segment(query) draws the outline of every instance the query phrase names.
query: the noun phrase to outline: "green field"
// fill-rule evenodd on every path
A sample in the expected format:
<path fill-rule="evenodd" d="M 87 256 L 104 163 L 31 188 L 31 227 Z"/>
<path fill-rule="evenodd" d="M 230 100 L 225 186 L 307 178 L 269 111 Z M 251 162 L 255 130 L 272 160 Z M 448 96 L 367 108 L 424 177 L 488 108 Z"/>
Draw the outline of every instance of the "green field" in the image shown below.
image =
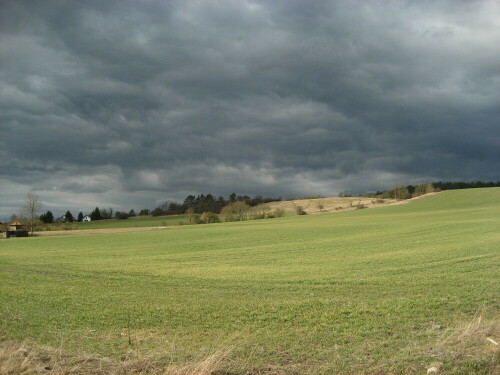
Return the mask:
<path fill-rule="evenodd" d="M 142 217 L 132 217 L 124 220 L 116 219 L 111 219 L 86 222 L 77 222 L 69 224 L 61 224 L 55 223 L 46 225 L 49 227 L 53 227 L 57 228 L 63 225 L 68 228 L 71 228 L 72 224 L 76 225 L 76 229 L 80 230 L 91 229 L 102 229 L 125 228 L 140 228 L 147 227 L 170 226 L 189 223 L 187 216 L 181 215 L 173 215 L 169 216 L 164 216 L 154 217 L 150 216 Z"/>
<path fill-rule="evenodd" d="M 92 235 L 6 239 L 0 241 L 0 339 L 31 342 L 63 348 L 70 352 L 88 353 L 120 360 L 125 353 L 149 355 L 160 361 L 182 363 L 198 360 L 218 349 L 231 349 L 220 364 L 221 374 L 352 374 L 424 373 L 432 362 L 439 361 L 445 374 L 494 374 L 497 357 L 485 335 L 498 341 L 500 241 L 500 188 L 448 191 L 404 205 L 336 213 L 221 224 L 183 226 L 157 231 Z M 477 324 L 475 331 L 463 325 L 475 320 Z"/>

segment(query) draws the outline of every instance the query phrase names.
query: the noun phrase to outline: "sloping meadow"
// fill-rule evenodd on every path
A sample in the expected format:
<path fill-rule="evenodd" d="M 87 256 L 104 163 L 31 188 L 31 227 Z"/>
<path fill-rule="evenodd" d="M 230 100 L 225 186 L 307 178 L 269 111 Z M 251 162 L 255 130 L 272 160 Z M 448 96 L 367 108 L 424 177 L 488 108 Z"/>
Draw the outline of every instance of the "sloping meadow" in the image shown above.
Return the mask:
<path fill-rule="evenodd" d="M 448 191 L 405 205 L 327 214 L 198 226 L 183 226 L 157 231 L 0 240 L 0 338 L 12 353 L 12 368 L 16 367 L 17 349 L 26 346 L 29 353 L 44 352 L 41 347 L 66 353 L 60 358 L 91 358 L 102 365 L 80 371 L 91 373 L 128 373 L 122 363 L 144 364 L 144 371 L 183 370 L 223 352 L 205 373 L 240 374 L 424 373 L 431 367 L 442 373 L 495 373 L 498 369 L 499 316 L 498 312 L 500 221 L 500 188 Z M 71 373 L 71 366 L 51 365 L 45 372 L 57 367 L 60 373 Z M 55 357 L 45 354 L 53 362 Z"/>

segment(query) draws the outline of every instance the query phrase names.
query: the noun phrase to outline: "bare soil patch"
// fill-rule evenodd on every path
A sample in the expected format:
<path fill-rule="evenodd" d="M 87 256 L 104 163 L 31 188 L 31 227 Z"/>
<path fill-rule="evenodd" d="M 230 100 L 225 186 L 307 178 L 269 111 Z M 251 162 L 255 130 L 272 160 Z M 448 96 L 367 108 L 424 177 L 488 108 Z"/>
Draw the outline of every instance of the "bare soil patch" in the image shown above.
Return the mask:
<path fill-rule="evenodd" d="M 161 230 L 165 229 L 174 228 L 171 226 L 162 226 L 160 227 L 144 227 L 122 228 L 116 228 L 96 229 L 74 230 L 49 231 L 39 232 L 35 232 L 35 236 L 58 236 L 71 235 L 94 234 L 106 234 L 115 233 L 136 232 L 157 230 Z"/>

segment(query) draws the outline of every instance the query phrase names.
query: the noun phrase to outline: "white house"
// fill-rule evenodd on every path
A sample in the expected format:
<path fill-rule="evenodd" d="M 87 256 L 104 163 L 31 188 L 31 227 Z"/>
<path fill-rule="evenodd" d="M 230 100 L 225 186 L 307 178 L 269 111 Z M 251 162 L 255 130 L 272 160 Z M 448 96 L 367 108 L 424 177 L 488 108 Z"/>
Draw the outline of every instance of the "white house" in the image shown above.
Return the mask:
<path fill-rule="evenodd" d="M 85 215 L 82 220 L 84 222 L 89 222 L 91 221 L 91 217 L 89 215 Z"/>

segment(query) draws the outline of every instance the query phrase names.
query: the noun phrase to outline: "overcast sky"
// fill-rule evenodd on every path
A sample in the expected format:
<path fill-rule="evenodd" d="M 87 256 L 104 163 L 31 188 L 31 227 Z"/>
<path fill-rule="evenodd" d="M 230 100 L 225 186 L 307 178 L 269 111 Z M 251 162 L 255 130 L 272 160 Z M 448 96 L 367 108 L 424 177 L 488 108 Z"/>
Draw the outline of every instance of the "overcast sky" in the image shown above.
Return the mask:
<path fill-rule="evenodd" d="M 89 213 L 95 206 L 119 209 L 152 208 L 166 200 L 182 200 L 187 194 L 208 193 L 226 196 L 230 193 L 288 197 L 306 195 L 334 196 L 343 191 L 362 192 L 389 187 L 396 183 L 417 183 L 438 180 L 500 180 L 500 1 L 243 1 L 145 1 L 13 1 L 2 0 L 0 10 L 0 218 L 19 212 L 28 190 L 40 195 L 46 209 Z"/>

